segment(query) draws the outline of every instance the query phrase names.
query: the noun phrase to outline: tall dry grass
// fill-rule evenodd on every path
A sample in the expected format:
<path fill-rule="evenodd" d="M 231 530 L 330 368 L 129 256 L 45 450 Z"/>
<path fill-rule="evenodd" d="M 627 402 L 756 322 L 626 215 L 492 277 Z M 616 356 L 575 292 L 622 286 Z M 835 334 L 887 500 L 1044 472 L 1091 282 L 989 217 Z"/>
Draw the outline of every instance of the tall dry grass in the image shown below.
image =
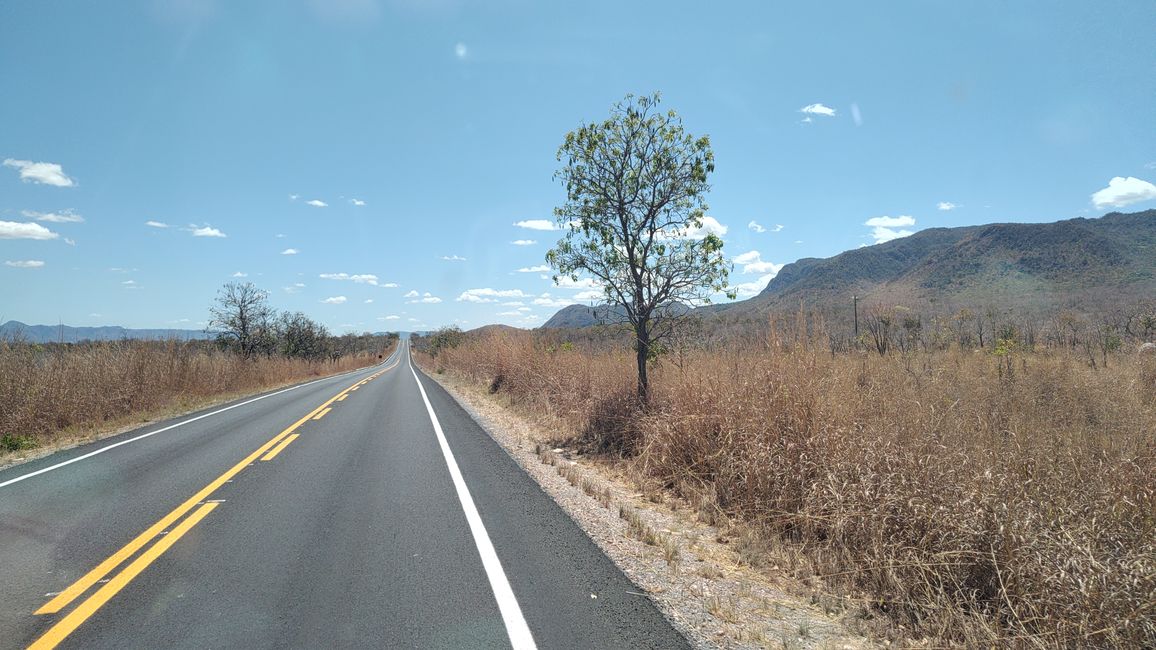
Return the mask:
<path fill-rule="evenodd" d="M 664 361 L 654 370 L 652 408 L 644 414 L 634 407 L 630 351 L 566 351 L 526 333 L 469 341 L 422 362 L 482 383 L 553 427 L 561 437 L 575 436 L 590 445 L 629 456 L 637 471 L 741 524 L 767 543 L 786 544 L 806 555 L 817 592 L 862 599 L 871 615 L 883 615 L 910 636 L 926 635 L 953 643 L 1056 647 L 1156 647 L 1156 358 L 1119 355 L 1105 369 L 1073 351 L 958 350 L 886 355 L 862 352 L 831 354 L 829 348 L 771 340 L 737 349 L 690 353 L 682 367 Z"/>
<path fill-rule="evenodd" d="M 176 342 L 121 341 L 49 347 L 0 341 L 0 437 L 8 451 L 45 445 L 76 434 L 135 416 L 200 405 L 211 399 L 261 391 L 312 378 L 360 368 L 378 362 L 377 354 L 362 353 L 346 356 L 334 361 L 311 361 L 278 357 L 261 357 L 248 360 L 199 342 Z"/>

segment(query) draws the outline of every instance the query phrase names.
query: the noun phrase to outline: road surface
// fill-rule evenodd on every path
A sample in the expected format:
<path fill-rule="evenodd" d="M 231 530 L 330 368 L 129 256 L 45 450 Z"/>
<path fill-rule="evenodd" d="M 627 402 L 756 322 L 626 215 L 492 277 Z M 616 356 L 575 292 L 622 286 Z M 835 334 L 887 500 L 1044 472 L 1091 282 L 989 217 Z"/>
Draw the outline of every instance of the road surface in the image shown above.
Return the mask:
<path fill-rule="evenodd" d="M 0 471 L 0 647 L 140 648 L 320 648 L 343 647 L 408 648 L 679 648 L 688 645 L 653 605 L 443 389 L 412 366 L 406 341 L 381 365 L 272 393 L 157 424 Z"/>

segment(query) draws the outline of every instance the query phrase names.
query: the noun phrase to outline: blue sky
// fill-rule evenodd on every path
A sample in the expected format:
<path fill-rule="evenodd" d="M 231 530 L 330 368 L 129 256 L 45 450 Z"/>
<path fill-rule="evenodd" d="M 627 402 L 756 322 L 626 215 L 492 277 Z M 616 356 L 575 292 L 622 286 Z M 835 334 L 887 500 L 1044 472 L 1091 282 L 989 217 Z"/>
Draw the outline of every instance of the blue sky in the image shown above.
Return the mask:
<path fill-rule="evenodd" d="M 421 329 L 456 323 L 468 328 L 492 322 L 536 326 L 566 303 L 591 300 L 590 287 L 557 287 L 537 268 L 559 233 L 514 225 L 548 219 L 565 194 L 552 177 L 562 136 L 582 122 L 602 119 L 623 95 L 659 91 L 693 134 L 710 134 L 718 164 L 708 202 L 736 267 L 731 279 L 745 296 L 758 291 L 781 264 L 812 256 L 823 257 L 923 228 L 1005 221 L 1045 221 L 1156 207 L 1156 10 L 1150 2 L 835 2 L 821 3 L 583 2 L 412 0 L 268 1 L 159 0 L 136 2 L 3 2 L 0 14 L 0 321 L 199 328 L 220 285 L 243 278 L 267 290 L 275 308 L 304 311 L 336 331 Z"/>

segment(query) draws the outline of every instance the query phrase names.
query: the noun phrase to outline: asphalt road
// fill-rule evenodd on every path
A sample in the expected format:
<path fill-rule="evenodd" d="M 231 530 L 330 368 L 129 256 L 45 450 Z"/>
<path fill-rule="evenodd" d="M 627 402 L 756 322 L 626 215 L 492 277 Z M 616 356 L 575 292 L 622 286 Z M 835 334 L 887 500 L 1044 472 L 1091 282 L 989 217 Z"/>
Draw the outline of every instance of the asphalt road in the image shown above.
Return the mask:
<path fill-rule="evenodd" d="M 680 648 L 688 645 L 651 603 L 449 395 L 411 365 L 406 342 L 382 365 L 178 418 L 0 471 L 0 647 L 102 648 L 325 648 L 348 647 L 403 648 Z"/>

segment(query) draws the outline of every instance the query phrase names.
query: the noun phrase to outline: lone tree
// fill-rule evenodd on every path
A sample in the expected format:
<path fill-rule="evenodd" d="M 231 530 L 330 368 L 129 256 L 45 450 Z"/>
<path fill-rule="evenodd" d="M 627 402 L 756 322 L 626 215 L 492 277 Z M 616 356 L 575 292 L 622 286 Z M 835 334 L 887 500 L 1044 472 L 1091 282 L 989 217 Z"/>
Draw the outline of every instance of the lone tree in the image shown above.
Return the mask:
<path fill-rule="evenodd" d="M 675 111 L 659 111 L 660 95 L 639 97 L 630 95 L 614 106 L 608 119 L 599 123 L 585 124 L 567 135 L 556 156 L 563 165 L 554 175 L 564 183 L 568 201 L 554 211 L 559 226 L 567 233 L 545 257 L 558 274 L 577 281 L 580 275 L 590 275 L 603 288 L 606 298 L 633 328 L 637 355 L 637 396 L 644 407 L 650 398 L 646 364 L 657 342 L 669 335 L 690 304 L 709 302 L 710 295 L 726 289 L 730 265 L 722 254 L 723 242 L 717 235 L 703 231 L 707 176 L 715 167 L 708 136 L 696 137 L 686 133 Z"/>
<path fill-rule="evenodd" d="M 275 311 L 268 305 L 266 292 L 259 289 L 251 283 L 228 283 L 220 289 L 216 298 L 216 304 L 210 307 L 211 319 L 208 328 L 218 330 L 218 340 L 236 348 L 244 357 L 249 358 L 259 351 L 269 349 L 275 341 L 273 328 L 274 324 Z"/>

